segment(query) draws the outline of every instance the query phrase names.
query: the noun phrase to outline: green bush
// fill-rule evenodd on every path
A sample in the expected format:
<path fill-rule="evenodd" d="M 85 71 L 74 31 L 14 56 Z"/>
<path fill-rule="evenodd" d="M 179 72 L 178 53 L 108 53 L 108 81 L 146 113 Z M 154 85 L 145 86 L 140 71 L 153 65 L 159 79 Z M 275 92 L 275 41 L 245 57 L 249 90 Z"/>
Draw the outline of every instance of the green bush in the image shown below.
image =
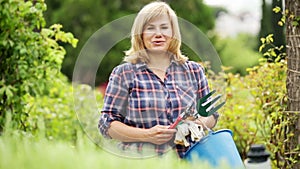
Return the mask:
<path fill-rule="evenodd" d="M 270 63 L 263 61 L 261 61 L 260 65 L 249 69 L 249 74 L 244 77 L 230 73 L 226 75 L 227 83 L 227 87 L 226 91 L 227 97 L 227 101 L 219 123 L 220 127 L 227 127 L 233 130 L 235 134 L 234 137 L 238 146 L 241 151 L 242 157 L 245 158 L 247 150 L 251 144 L 258 143 L 266 144 L 270 141 L 272 126 L 271 114 L 284 110 L 285 104 L 285 81 L 281 79 L 285 79 L 286 63 L 282 61 L 278 63 Z M 273 109 L 267 109 L 271 107 Z"/>
<path fill-rule="evenodd" d="M 217 129 L 224 128 L 228 128 L 232 130 L 234 134 L 234 140 L 244 160 L 251 144 L 264 144 L 271 154 L 272 163 L 274 168 L 291 168 L 293 164 L 297 162 L 297 156 L 300 152 L 298 148 L 291 150 L 290 148 L 291 140 L 294 135 L 294 131 L 289 127 L 295 124 L 296 116 L 285 111 L 287 103 L 286 90 L 286 77 L 287 65 L 286 60 L 279 59 L 283 54 L 276 55 L 271 48 L 264 55 L 276 57 L 275 62 L 270 62 L 266 59 L 261 59 L 258 65 L 248 69 L 248 75 L 241 77 L 237 74 L 229 73 L 225 75 L 227 82 L 226 86 L 227 101 L 225 107 L 221 113 L 221 117 Z M 272 36 L 269 36 L 262 40 L 263 47 L 273 42 L 272 40 Z"/>
<path fill-rule="evenodd" d="M 43 138 L 46 138 L 50 140 L 57 140 L 72 141 L 76 140 L 76 133 L 80 128 L 77 118 L 76 113 L 74 110 L 73 93 L 72 87 L 69 83 L 66 77 L 62 75 L 58 76 L 53 76 L 53 80 L 48 83 L 49 91 L 47 95 L 43 95 L 37 96 L 26 95 L 24 99 L 27 103 L 25 107 L 25 110 L 28 114 L 27 120 L 25 121 L 26 125 L 31 127 L 30 130 L 33 135 L 39 135 Z"/>
<path fill-rule="evenodd" d="M 0 57 L 0 61 L 1 65 L 0 70 L 1 74 L 0 89 L 0 134 L 6 121 L 10 121 L 10 125 L 16 129 L 20 129 L 24 131 L 29 131 L 33 128 L 27 120 L 32 115 L 26 110 L 27 102 L 26 98 L 28 95 L 33 97 L 47 95 L 50 89 L 48 83 L 59 76 L 54 76 L 59 74 L 63 58 L 66 53 L 64 49 L 58 42 L 69 43 L 76 48 L 77 41 L 71 33 L 67 33 L 61 30 L 62 26 L 57 24 L 50 26 L 50 28 L 45 28 L 45 22 L 43 16 L 43 12 L 47 9 L 43 0 L 30 1 L 8 0 L 3 0 L 0 4 Z"/>

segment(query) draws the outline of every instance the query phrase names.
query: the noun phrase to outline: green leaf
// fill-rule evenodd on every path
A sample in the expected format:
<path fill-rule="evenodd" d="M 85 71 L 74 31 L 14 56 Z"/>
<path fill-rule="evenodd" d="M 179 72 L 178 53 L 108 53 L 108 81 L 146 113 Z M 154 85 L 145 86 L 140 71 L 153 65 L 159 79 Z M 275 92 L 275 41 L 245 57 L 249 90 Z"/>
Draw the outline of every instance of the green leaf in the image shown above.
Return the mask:
<path fill-rule="evenodd" d="M 273 10 L 275 13 L 279 13 L 281 10 L 281 8 L 277 6 L 273 8 Z"/>
<path fill-rule="evenodd" d="M 299 22 L 297 21 L 292 21 L 292 25 L 296 27 L 299 26 Z"/>
<path fill-rule="evenodd" d="M 0 90 L 0 96 L 3 96 L 5 92 L 6 88 L 7 87 L 1 87 Z"/>
<path fill-rule="evenodd" d="M 13 96 L 13 92 L 12 92 L 10 87 L 6 87 L 5 89 L 5 93 L 8 98 L 14 97 Z"/>
<path fill-rule="evenodd" d="M 74 38 L 73 38 L 71 42 L 72 47 L 75 48 L 76 48 L 78 43 L 78 39 Z"/>
<path fill-rule="evenodd" d="M 262 48 L 263 50 L 265 48 L 265 44 L 261 45 L 259 48 L 259 52 L 262 52 Z"/>
<path fill-rule="evenodd" d="M 274 41 L 273 36 L 273 34 L 269 34 L 266 38 L 266 43 L 268 43 L 268 44 L 273 42 Z"/>

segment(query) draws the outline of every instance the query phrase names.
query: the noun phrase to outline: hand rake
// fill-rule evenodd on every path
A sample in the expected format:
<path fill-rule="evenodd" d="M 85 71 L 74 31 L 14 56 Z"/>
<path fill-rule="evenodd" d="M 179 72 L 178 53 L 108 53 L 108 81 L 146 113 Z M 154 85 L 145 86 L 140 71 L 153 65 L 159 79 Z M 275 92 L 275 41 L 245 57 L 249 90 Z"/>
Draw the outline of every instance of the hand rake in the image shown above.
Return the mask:
<path fill-rule="evenodd" d="M 214 107 L 217 102 L 221 97 L 222 95 L 220 94 L 215 97 L 216 98 L 211 98 L 211 96 L 217 91 L 213 90 L 213 91 L 209 93 L 205 96 L 201 98 L 197 101 L 197 112 L 193 114 L 191 110 L 191 109 L 193 105 L 192 103 L 185 111 L 180 114 L 176 120 L 169 128 L 170 129 L 174 129 L 179 123 L 181 121 L 187 118 L 188 117 L 192 117 L 197 118 L 198 115 L 200 115 L 204 117 L 207 117 L 213 114 L 225 104 L 225 101 L 215 107 Z"/>
<path fill-rule="evenodd" d="M 198 114 L 204 117 L 207 117 L 211 115 L 217 111 L 219 109 L 225 104 L 225 101 L 216 106 L 215 105 L 219 99 L 220 99 L 222 95 L 220 94 L 213 98 L 211 96 L 217 91 L 213 90 L 205 96 L 201 98 L 197 101 L 197 108 Z"/>

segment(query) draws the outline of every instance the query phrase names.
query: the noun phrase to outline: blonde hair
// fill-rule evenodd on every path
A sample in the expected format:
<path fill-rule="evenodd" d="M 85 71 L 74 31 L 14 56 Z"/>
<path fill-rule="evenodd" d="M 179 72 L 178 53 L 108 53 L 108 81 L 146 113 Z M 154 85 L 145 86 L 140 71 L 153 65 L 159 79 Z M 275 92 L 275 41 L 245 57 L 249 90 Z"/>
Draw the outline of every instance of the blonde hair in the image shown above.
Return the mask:
<path fill-rule="evenodd" d="M 131 31 L 131 48 L 127 51 L 125 51 L 126 56 L 124 57 L 124 61 L 129 62 L 134 64 L 138 62 L 148 62 L 149 60 L 143 41 L 142 37 L 144 26 L 151 20 L 155 18 L 164 14 L 168 15 L 170 19 L 173 32 L 173 35 L 168 51 L 176 62 L 183 63 L 188 59 L 182 54 L 180 49 L 181 45 L 181 38 L 180 31 L 178 23 L 177 16 L 175 13 L 167 3 L 158 1 L 156 1 L 148 4 L 141 9 L 137 15 L 134 21 Z"/>

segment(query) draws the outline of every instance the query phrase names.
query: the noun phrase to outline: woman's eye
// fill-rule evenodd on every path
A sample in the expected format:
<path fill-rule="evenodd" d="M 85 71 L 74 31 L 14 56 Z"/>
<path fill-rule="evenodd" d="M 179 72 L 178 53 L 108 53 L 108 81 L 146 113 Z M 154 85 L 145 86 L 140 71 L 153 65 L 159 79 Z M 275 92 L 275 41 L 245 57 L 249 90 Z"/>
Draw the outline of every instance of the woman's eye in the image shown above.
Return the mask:
<path fill-rule="evenodd" d="M 153 27 L 147 27 L 147 30 L 153 30 L 155 28 Z"/>
<path fill-rule="evenodd" d="M 161 28 L 163 29 L 168 29 L 170 27 L 165 26 L 163 27 Z"/>

